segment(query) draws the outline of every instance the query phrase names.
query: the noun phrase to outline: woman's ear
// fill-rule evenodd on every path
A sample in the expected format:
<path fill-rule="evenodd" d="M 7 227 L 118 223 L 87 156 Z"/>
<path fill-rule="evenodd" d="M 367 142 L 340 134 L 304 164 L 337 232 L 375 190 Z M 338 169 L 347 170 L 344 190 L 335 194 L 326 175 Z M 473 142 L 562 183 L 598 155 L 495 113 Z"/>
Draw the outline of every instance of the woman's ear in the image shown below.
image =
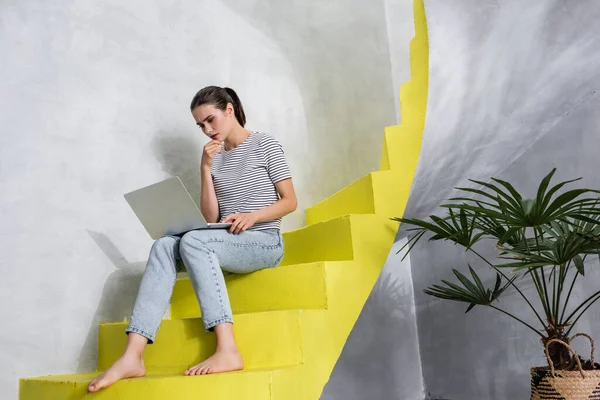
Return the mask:
<path fill-rule="evenodd" d="M 232 104 L 230 103 L 228 103 L 225 111 L 226 111 L 227 116 L 231 116 L 235 117 L 235 112 Z"/>

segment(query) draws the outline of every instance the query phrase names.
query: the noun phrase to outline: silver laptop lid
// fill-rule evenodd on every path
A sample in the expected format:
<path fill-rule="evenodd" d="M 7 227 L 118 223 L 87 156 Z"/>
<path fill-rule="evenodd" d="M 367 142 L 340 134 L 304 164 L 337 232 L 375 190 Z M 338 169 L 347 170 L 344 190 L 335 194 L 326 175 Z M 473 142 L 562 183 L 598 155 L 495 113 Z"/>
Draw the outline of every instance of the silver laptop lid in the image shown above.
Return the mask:
<path fill-rule="evenodd" d="M 139 189 L 123 195 L 136 215 L 151 237 L 155 240 L 166 235 L 177 235 L 194 229 L 203 228 L 208 226 L 199 209 L 182 183 L 178 176 L 165 180 Z"/>

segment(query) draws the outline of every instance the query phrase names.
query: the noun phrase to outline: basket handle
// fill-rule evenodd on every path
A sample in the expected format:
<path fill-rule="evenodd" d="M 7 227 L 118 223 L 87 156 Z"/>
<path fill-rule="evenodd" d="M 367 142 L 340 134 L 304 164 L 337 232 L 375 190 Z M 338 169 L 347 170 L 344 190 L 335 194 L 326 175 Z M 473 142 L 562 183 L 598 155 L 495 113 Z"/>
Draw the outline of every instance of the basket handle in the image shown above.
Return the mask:
<path fill-rule="evenodd" d="M 581 363 L 577 354 L 569 344 L 559 339 L 551 339 L 546 343 L 545 347 L 545 351 L 548 362 L 551 368 L 551 373 L 554 378 L 556 376 L 555 371 L 554 364 L 551 359 L 549 353 L 549 345 L 554 342 L 559 343 L 565 346 L 574 355 L 578 365 L 580 374 L 581 374 L 582 378 L 586 378 L 585 377 Z"/>
<path fill-rule="evenodd" d="M 585 337 L 590 341 L 591 345 L 591 353 L 590 360 L 592 365 L 594 365 L 595 364 L 594 359 L 595 348 L 595 344 L 592 338 L 588 335 L 584 333 L 577 333 L 569 339 L 569 343 L 575 338 L 581 336 Z"/>

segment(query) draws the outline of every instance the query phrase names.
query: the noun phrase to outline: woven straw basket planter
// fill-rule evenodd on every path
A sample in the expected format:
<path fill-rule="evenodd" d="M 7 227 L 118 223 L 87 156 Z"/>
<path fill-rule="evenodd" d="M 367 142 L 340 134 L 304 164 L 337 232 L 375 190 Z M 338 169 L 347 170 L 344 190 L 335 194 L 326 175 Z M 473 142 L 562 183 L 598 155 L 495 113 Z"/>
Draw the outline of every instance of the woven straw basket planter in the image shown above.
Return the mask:
<path fill-rule="evenodd" d="M 531 400 L 600 400 L 600 370 L 583 370 L 581 363 L 577 354 L 568 343 L 557 339 L 551 339 L 546 345 L 545 351 L 549 363 L 550 369 L 546 367 L 531 368 Z M 566 371 L 560 370 L 556 371 L 550 357 L 548 347 L 552 342 L 558 342 L 566 347 L 573 353 L 574 357 L 577 362 L 579 370 L 575 371 Z M 583 336 L 588 338 L 592 345 L 591 357 L 590 358 L 592 365 L 594 365 L 594 342 L 587 334 L 576 334 L 569 341 L 578 336 Z"/>

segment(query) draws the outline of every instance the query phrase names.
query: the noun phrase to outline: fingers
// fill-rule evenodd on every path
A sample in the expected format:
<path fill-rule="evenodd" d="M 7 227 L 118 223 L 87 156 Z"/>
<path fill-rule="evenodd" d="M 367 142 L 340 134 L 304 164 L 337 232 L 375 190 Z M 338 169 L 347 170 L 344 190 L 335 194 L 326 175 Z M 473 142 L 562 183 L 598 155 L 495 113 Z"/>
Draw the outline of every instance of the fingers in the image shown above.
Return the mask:
<path fill-rule="evenodd" d="M 220 146 L 216 146 L 218 147 L 209 147 L 205 149 L 205 153 L 210 156 L 213 157 L 215 154 L 220 152 L 221 150 Z"/>
<path fill-rule="evenodd" d="M 237 215 L 234 219 L 232 223 L 230 230 L 231 233 L 237 234 L 241 232 L 247 224 L 247 220 L 246 216 L 242 214 L 243 215 Z"/>
<path fill-rule="evenodd" d="M 245 231 L 249 226 L 249 221 L 245 218 L 241 218 L 235 221 L 235 228 L 233 233 L 237 234 Z"/>
<path fill-rule="evenodd" d="M 247 220 L 243 214 L 237 213 L 232 215 L 231 215 L 224 219 L 224 223 L 231 222 L 232 224 L 230 228 L 228 232 L 236 234 L 242 231 L 242 229 L 246 224 L 247 226 Z"/>
<path fill-rule="evenodd" d="M 221 142 L 214 140 L 213 140 L 209 142 L 204 146 L 204 153 L 212 158 L 216 153 L 220 153 L 222 149 L 221 146 Z"/>
<path fill-rule="evenodd" d="M 221 152 L 221 142 L 214 140 L 213 140 L 207 144 L 207 148 L 214 151 L 215 153 L 220 152 Z"/>
<path fill-rule="evenodd" d="M 223 219 L 223 223 L 226 223 L 231 222 L 236 219 L 239 215 L 239 213 L 234 213 L 236 214 L 231 214 L 226 217 Z"/>
<path fill-rule="evenodd" d="M 240 221 L 238 220 L 240 219 L 236 219 L 232 221 L 231 220 L 232 224 L 229 230 L 230 233 L 236 233 L 237 227 Z"/>
<path fill-rule="evenodd" d="M 219 141 L 213 140 L 205 145 L 202 154 L 202 163 L 205 165 L 212 166 L 213 158 L 214 160 L 215 154 L 222 152 L 221 151 L 221 146 Z"/>
<path fill-rule="evenodd" d="M 223 219 L 223 223 L 227 223 L 231 222 L 232 224 L 230 228 L 229 227 L 229 232 L 232 233 L 237 234 L 245 231 L 253 225 L 253 222 L 251 222 L 251 218 L 248 214 L 240 213 L 235 213 L 237 214 L 232 214 Z"/>

